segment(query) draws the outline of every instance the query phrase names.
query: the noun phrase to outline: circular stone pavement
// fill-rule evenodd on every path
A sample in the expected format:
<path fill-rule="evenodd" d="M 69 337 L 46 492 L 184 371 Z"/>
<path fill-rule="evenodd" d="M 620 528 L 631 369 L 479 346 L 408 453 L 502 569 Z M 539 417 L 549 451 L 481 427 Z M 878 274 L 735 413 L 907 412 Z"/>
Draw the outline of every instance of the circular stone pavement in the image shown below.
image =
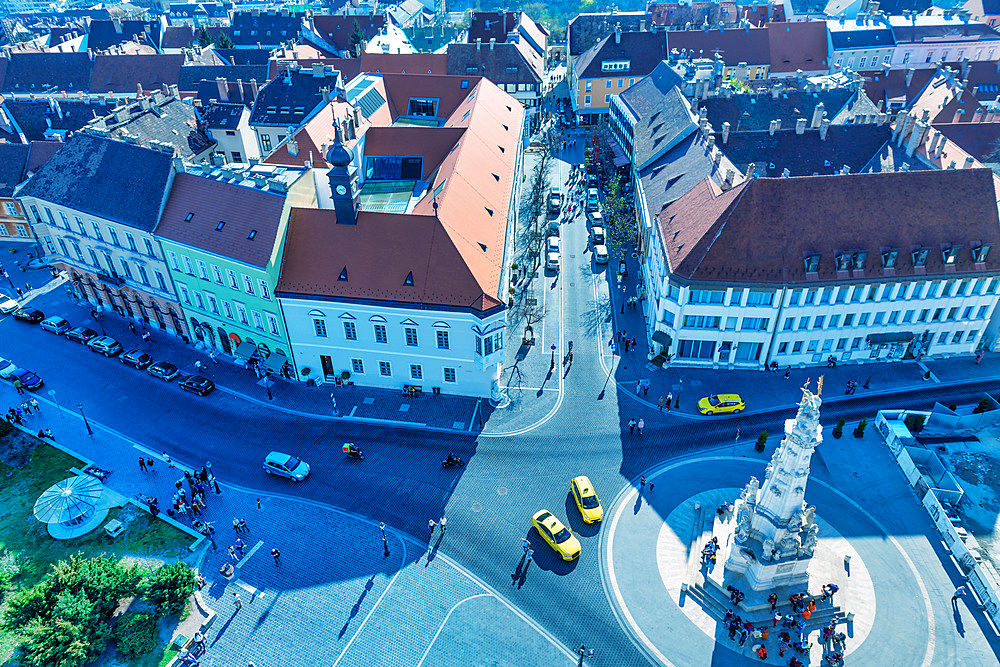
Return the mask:
<path fill-rule="evenodd" d="M 681 583 L 700 581 L 697 552 L 689 559 L 692 542 L 700 552 L 701 526 L 695 520 L 695 502 L 700 502 L 707 515 L 724 500 L 733 500 L 752 474 L 763 480 L 763 462 L 742 458 L 721 456 L 682 460 L 645 473 L 653 487 L 640 495 L 635 487 L 627 487 L 606 510 L 607 529 L 602 531 L 601 566 L 605 589 L 621 625 L 653 660 L 668 665 L 754 664 L 763 662 L 750 652 L 750 640 L 741 650 L 690 595 L 681 595 Z M 838 561 L 843 573 L 833 581 L 844 581 L 836 601 L 843 613 L 854 613 L 853 623 L 840 623 L 837 628 L 848 635 L 847 646 L 850 664 L 883 664 L 890 645 L 893 664 L 926 665 L 932 660 L 933 630 L 924 583 L 896 540 L 885 533 L 875 517 L 819 479 L 810 477 L 805 500 L 816 506 L 821 532 L 819 553 L 837 554 L 818 563 L 820 577 L 830 574 L 822 569 Z M 811 664 L 821 665 L 823 652 L 818 630 L 811 633 Z M 778 664 L 777 636 L 768 639 L 769 663 Z M 851 555 L 850 577 L 843 570 L 843 555 Z M 780 664 L 787 663 L 792 650 Z"/>

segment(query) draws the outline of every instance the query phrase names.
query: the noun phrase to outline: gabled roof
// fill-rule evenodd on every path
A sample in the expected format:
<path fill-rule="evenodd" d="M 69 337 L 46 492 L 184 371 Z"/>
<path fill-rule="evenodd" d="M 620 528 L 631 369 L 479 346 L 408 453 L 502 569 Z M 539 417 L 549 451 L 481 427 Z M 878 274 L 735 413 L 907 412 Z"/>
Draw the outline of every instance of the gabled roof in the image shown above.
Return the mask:
<path fill-rule="evenodd" d="M 926 41 L 942 41 L 947 42 L 950 37 L 958 37 L 962 43 L 974 44 L 989 41 L 1000 41 L 1000 35 L 989 26 L 979 22 L 971 21 L 967 22 L 956 16 L 948 17 L 938 16 L 928 17 L 918 16 L 915 25 L 905 16 L 890 16 L 889 20 L 897 43 L 922 43 Z"/>
<path fill-rule="evenodd" d="M 35 175 L 19 193 L 20 197 L 32 197 L 132 226 L 145 231 L 151 231 L 155 228 L 172 168 L 171 156 L 165 153 L 114 140 L 76 132 L 61 148 Z"/>
<path fill-rule="evenodd" d="M 771 93 L 757 94 L 747 94 L 739 93 L 727 98 L 723 96 L 699 100 L 698 107 L 707 109 L 709 120 L 716 132 L 720 132 L 724 122 L 729 122 L 733 133 L 739 132 L 768 130 L 772 120 L 780 120 L 782 129 L 793 128 L 798 118 L 805 118 L 810 126 L 814 109 L 819 103 L 823 103 L 827 118 L 834 124 L 845 124 L 859 115 L 867 116 L 877 114 L 878 110 L 867 97 L 845 88 L 807 92 L 792 88 L 783 88 L 776 100 Z"/>
<path fill-rule="evenodd" d="M 523 12 L 517 11 L 481 11 L 472 13 L 472 18 L 468 30 L 467 43 L 476 43 L 477 39 L 487 44 L 494 38 L 498 44 L 508 41 L 508 34 L 517 33 L 519 37 L 527 40 L 539 56 L 543 55 L 546 47 L 547 31 Z"/>
<path fill-rule="evenodd" d="M 30 148 L 26 169 L 29 175 L 36 171 L 61 149 L 63 143 L 56 141 L 31 141 Z"/>
<path fill-rule="evenodd" d="M 311 69 L 289 70 L 288 74 L 279 76 L 260 88 L 252 110 L 250 124 L 280 125 L 297 127 L 310 118 L 324 102 L 322 88 L 328 88 L 332 95 L 341 84 L 339 72 L 327 66 L 324 71 L 324 76 L 314 76 Z"/>
<path fill-rule="evenodd" d="M 437 74 L 447 74 L 448 57 L 446 54 L 419 53 L 411 54 L 385 54 L 363 53 L 360 60 L 360 71 L 368 73 Z M 345 80 L 350 80 L 354 78 L 345 76 Z"/>
<path fill-rule="evenodd" d="M 823 22 L 815 21 L 791 22 L 771 22 L 767 26 L 770 57 L 770 73 L 803 71 L 818 70 L 828 71 L 827 58 L 827 30 Z"/>
<path fill-rule="evenodd" d="M 19 93 L 40 92 L 51 90 L 72 92 L 88 90 L 91 78 L 92 62 L 87 53 L 16 53 L 12 54 L 7 65 L 2 90 Z M 131 90 L 135 90 L 134 83 Z"/>
<path fill-rule="evenodd" d="M 906 84 L 908 70 L 896 69 L 888 71 L 876 71 L 865 77 L 864 88 L 869 98 L 876 102 L 884 102 L 884 108 L 889 109 L 891 105 L 901 105 L 907 107 L 916 99 L 935 73 L 934 69 L 921 68 L 912 70 L 913 74 L 910 77 L 910 85 Z"/>
<path fill-rule="evenodd" d="M 201 250 L 260 268 L 266 267 L 271 260 L 281 221 L 285 198 L 285 194 L 256 189 L 191 174 L 178 174 L 175 178 L 156 232 L 158 236 Z M 221 230 L 217 228 L 220 222 L 225 222 Z M 252 231 L 256 231 L 252 239 L 248 238 Z"/>
<path fill-rule="evenodd" d="M 410 98 L 434 98 L 438 100 L 437 118 L 449 117 L 462 102 L 467 100 L 471 91 L 476 89 L 483 77 L 472 75 L 456 76 L 383 74 L 382 78 L 392 118 L 408 115 Z M 462 81 L 468 81 L 467 88 L 462 88 Z"/>
<path fill-rule="evenodd" d="M 298 39 L 303 26 L 303 14 L 290 14 L 286 15 L 243 11 L 234 13 L 232 19 L 230 33 L 230 38 L 235 45 L 253 46 L 259 43 L 263 45 L 275 45 Z"/>
<path fill-rule="evenodd" d="M 210 81 L 214 83 L 217 78 L 223 78 L 234 83 L 233 93 L 238 93 L 234 82 L 241 81 L 248 83 L 252 79 L 257 81 L 260 87 L 268 80 L 267 67 L 258 65 L 248 65 L 192 66 L 181 67 L 178 84 L 179 90 L 184 92 L 199 91 L 199 84 L 203 81 Z M 252 99 L 246 101 L 248 105 L 252 103 Z"/>
<path fill-rule="evenodd" d="M 137 91 L 137 85 L 141 85 L 145 91 L 160 89 L 178 82 L 184 59 L 183 54 L 157 54 L 155 55 L 103 55 L 95 57 L 89 86 L 89 90 L 99 93 L 110 92 L 124 92 L 133 93 Z"/>
<path fill-rule="evenodd" d="M 13 196 L 15 188 L 23 181 L 26 170 L 30 146 L 25 144 L 0 143 L 0 196 L 5 198 Z"/>
<path fill-rule="evenodd" d="M 639 31 L 642 26 L 651 26 L 651 16 L 647 11 L 638 12 L 622 12 L 582 13 L 569 20 L 567 33 L 568 51 L 570 57 L 577 56 L 597 44 L 605 37 L 612 34 L 616 26 L 620 26 L 623 32 Z"/>
<path fill-rule="evenodd" d="M 214 48 L 215 53 L 224 60 L 234 65 L 267 65 L 271 57 L 272 53 L 270 49 L 226 49 Z"/>
<path fill-rule="evenodd" d="M 683 196 L 698 184 L 707 178 L 713 178 L 718 182 L 722 180 L 726 171 L 734 167 L 724 156 L 719 165 L 715 165 L 712 156 L 706 150 L 706 145 L 700 132 L 692 132 L 685 137 L 639 172 L 646 208 L 651 216 L 655 216 L 669 204 Z"/>
<path fill-rule="evenodd" d="M 332 146 L 335 140 L 334 122 L 342 123 L 349 118 L 353 121 L 351 104 L 336 97 L 316 113 L 305 125 L 298 129 L 288 138 L 277 146 L 262 162 L 269 164 L 282 165 L 304 166 L 307 162 L 317 169 L 323 169 L 331 167 L 325 160 L 328 147 Z M 359 114 L 360 125 L 353 130 L 358 138 L 364 136 L 371 123 L 363 114 Z M 352 150 L 358 139 L 351 139 L 345 130 L 343 144 L 347 150 Z M 295 149 L 293 155 L 289 139 L 295 140 Z M 388 121 L 388 113 L 383 115 Z"/>
<path fill-rule="evenodd" d="M 602 61 L 629 61 L 629 67 L 624 70 L 615 70 L 612 76 L 646 76 L 667 56 L 666 32 L 622 32 L 618 41 L 614 34 L 608 36 L 578 57 L 574 64 L 578 79 L 599 78 L 609 76 L 602 69 Z"/>
<path fill-rule="evenodd" d="M 317 15 L 312 17 L 314 29 L 321 39 L 340 50 L 348 50 L 351 45 L 351 37 L 355 29 L 355 23 L 359 25 L 367 40 L 371 39 L 380 32 L 385 24 L 385 15 L 352 15 Z"/>
<path fill-rule="evenodd" d="M 993 164 L 1000 163 L 1000 123 L 993 122 L 991 123 L 940 123 L 934 124 L 934 128 L 940 131 L 960 148 L 974 157 L 981 162 Z"/>
<path fill-rule="evenodd" d="M 752 27 L 748 29 L 733 28 L 721 30 L 693 30 L 670 31 L 667 35 L 668 50 L 687 51 L 687 57 L 703 57 L 712 58 L 715 53 L 719 53 L 728 67 L 733 67 L 744 61 L 749 65 L 769 65 L 771 61 L 771 52 L 769 27 Z"/>
<path fill-rule="evenodd" d="M 364 157 L 377 156 L 423 157 L 423 165 L 421 180 L 428 180 L 438 168 L 443 160 L 465 134 L 466 129 L 461 127 L 438 127 L 397 126 L 393 127 L 373 127 L 367 130 L 365 137 Z"/>
<path fill-rule="evenodd" d="M 834 27 L 838 25 L 836 21 L 828 21 L 827 24 L 830 28 L 830 41 L 834 50 L 848 50 L 868 48 L 890 48 L 896 45 L 896 41 L 893 30 L 887 27 L 878 29 L 859 27 L 855 29 L 848 28 L 838 29 Z"/>
<path fill-rule="evenodd" d="M 32 100 L 11 98 L 6 100 L 3 105 L 18 124 L 28 141 L 44 141 L 50 138 L 45 132 L 64 130 L 71 133 L 83 127 L 92 119 L 109 113 L 116 107 L 114 102 L 108 103 L 104 97 L 88 102 L 74 98 L 62 99 L 48 99 Z"/>
<path fill-rule="evenodd" d="M 217 102 L 208 105 L 202 113 L 202 117 L 204 125 L 208 130 L 235 130 L 238 126 L 243 114 L 247 109 L 243 104 L 235 103 L 223 103 Z"/>
<path fill-rule="evenodd" d="M 248 108 L 252 108 L 260 85 L 256 79 L 252 78 L 248 80 L 229 80 L 221 82 L 214 80 L 202 80 L 197 84 L 194 99 L 203 105 L 210 104 L 211 100 L 240 104 Z"/>
<path fill-rule="evenodd" d="M 685 97 L 677 86 L 682 80 L 666 61 L 659 64 L 648 76 L 644 77 L 620 95 L 622 101 L 632 112 L 637 119 L 633 130 L 634 162 L 637 169 L 641 170 L 692 132 L 698 127 L 697 119 L 692 113 Z"/>
<path fill-rule="evenodd" d="M 173 97 L 165 97 L 157 92 L 135 103 L 120 108 L 83 128 L 83 132 L 105 132 L 113 138 L 159 149 L 155 141 L 161 146 L 173 145 L 171 154 L 189 160 L 202 155 L 216 144 L 199 127 L 199 117 L 193 106 Z"/>
<path fill-rule="evenodd" d="M 87 43 L 87 47 L 95 52 L 104 51 L 120 44 L 131 41 L 149 44 L 147 33 L 151 30 L 147 21 L 137 20 L 119 20 L 95 20 L 90 22 Z"/>
<path fill-rule="evenodd" d="M 948 170 L 749 180 L 722 194 L 703 183 L 658 215 L 660 230 L 671 272 L 683 278 L 696 281 L 784 284 L 844 279 L 836 271 L 836 257 L 842 253 L 867 252 L 864 276 L 854 271 L 852 278 L 867 280 L 883 275 L 880 254 L 891 248 L 899 251 L 893 276 L 947 275 L 942 251 L 953 245 L 962 246 L 952 274 L 1000 270 L 1000 253 L 990 252 L 983 266 L 974 266 L 970 248 L 986 243 L 1000 248 L 1000 224 L 992 172 L 988 169 Z M 911 252 L 920 248 L 929 248 L 925 269 L 914 268 Z M 820 255 L 816 276 L 806 276 L 805 258 L 810 255 Z M 879 206 L 867 206 L 864 202 L 879 202 Z"/>
<path fill-rule="evenodd" d="M 447 60 L 447 74 L 457 76 L 466 76 L 473 75 L 485 77 L 497 83 L 541 83 L 544 64 L 539 56 L 529 47 L 522 48 L 519 44 L 509 43 L 496 43 L 491 50 L 490 44 L 479 45 L 475 44 L 453 43 L 448 45 Z"/>

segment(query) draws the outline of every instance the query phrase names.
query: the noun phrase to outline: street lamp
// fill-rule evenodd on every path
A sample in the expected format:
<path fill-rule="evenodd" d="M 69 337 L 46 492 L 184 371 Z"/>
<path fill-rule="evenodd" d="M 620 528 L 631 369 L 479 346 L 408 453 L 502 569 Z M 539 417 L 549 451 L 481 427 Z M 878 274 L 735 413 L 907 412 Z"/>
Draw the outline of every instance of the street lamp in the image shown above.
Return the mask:
<path fill-rule="evenodd" d="M 556 345 L 552 344 L 550 349 L 551 349 L 550 371 L 555 368 L 554 367 L 555 361 L 554 357 L 556 349 Z"/>
<path fill-rule="evenodd" d="M 210 482 L 214 485 L 214 489 L 216 494 L 221 494 L 221 490 L 218 484 L 217 479 L 214 474 L 212 470 L 212 466 L 211 462 L 206 460 L 205 465 L 206 470 L 207 470 Z"/>
<path fill-rule="evenodd" d="M 382 538 L 384 550 L 384 557 L 389 557 L 390 553 L 387 542 L 385 531 L 385 525 L 383 521 L 380 525 L 380 529 L 382 534 Z"/>
<path fill-rule="evenodd" d="M 9 276 L 9 274 L 2 264 L 0 264 L 0 271 L 3 275 L 8 281 L 12 290 L 16 289 L 12 281 Z"/>
<path fill-rule="evenodd" d="M 78 404 L 78 408 L 83 419 L 89 435 L 93 435 L 94 433 L 86 417 L 82 403 Z"/>
<path fill-rule="evenodd" d="M 677 393 L 675 397 L 675 402 L 674 407 L 677 408 L 679 407 L 679 398 L 683 385 L 683 379 L 680 379 Z"/>

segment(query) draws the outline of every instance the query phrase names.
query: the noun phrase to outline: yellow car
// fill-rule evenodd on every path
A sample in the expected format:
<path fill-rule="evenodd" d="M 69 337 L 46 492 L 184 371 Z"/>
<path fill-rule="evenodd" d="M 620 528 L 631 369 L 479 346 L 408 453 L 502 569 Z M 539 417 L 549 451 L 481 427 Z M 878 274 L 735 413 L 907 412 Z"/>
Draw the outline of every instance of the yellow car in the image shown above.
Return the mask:
<path fill-rule="evenodd" d="M 737 394 L 715 394 L 701 399 L 698 404 L 699 410 L 702 414 L 709 415 L 725 413 L 738 413 L 745 409 L 745 403 L 741 396 Z"/>
<path fill-rule="evenodd" d="M 579 556 L 581 549 L 580 541 L 554 516 L 548 510 L 541 510 L 532 516 L 532 525 L 546 542 L 566 561 L 573 560 Z"/>
<path fill-rule="evenodd" d="M 588 523 L 600 522 L 603 518 L 603 510 L 599 499 L 588 477 L 582 475 L 572 479 L 571 484 L 571 493 L 584 521 Z"/>

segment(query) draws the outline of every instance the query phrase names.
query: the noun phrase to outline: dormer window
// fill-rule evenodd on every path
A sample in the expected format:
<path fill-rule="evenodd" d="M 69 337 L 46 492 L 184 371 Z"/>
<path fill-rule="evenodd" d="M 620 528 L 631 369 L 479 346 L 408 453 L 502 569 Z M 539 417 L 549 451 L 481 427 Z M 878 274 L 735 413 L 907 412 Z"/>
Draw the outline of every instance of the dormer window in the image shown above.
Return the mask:
<path fill-rule="evenodd" d="M 891 269 L 895 268 L 898 254 L 898 250 L 893 249 L 882 253 L 882 259 L 883 269 Z"/>
<path fill-rule="evenodd" d="M 977 264 L 985 263 L 987 257 L 991 247 L 991 244 L 984 244 L 972 249 L 972 251 L 974 262 Z"/>
<path fill-rule="evenodd" d="M 958 254 L 962 246 L 960 245 L 954 245 L 942 250 L 943 261 L 946 266 L 953 265 L 957 263 Z"/>
<path fill-rule="evenodd" d="M 929 248 L 922 248 L 915 250 L 912 254 L 912 259 L 914 267 L 924 267 L 926 263 L 929 252 Z"/>
<path fill-rule="evenodd" d="M 853 255 L 848 253 L 844 253 L 837 256 L 836 259 L 836 265 L 837 271 L 847 271 L 851 268 L 853 261 Z"/>
<path fill-rule="evenodd" d="M 612 72 L 625 71 L 630 68 L 630 60 L 624 60 L 622 61 L 602 61 L 602 72 Z"/>
<path fill-rule="evenodd" d="M 853 269 L 856 271 L 863 271 L 865 267 L 865 263 L 868 253 L 864 251 L 853 254 Z"/>
<path fill-rule="evenodd" d="M 806 256 L 804 261 L 805 263 L 805 269 L 807 273 L 815 273 L 818 271 L 818 267 L 820 260 L 821 255 L 817 254 Z"/>

